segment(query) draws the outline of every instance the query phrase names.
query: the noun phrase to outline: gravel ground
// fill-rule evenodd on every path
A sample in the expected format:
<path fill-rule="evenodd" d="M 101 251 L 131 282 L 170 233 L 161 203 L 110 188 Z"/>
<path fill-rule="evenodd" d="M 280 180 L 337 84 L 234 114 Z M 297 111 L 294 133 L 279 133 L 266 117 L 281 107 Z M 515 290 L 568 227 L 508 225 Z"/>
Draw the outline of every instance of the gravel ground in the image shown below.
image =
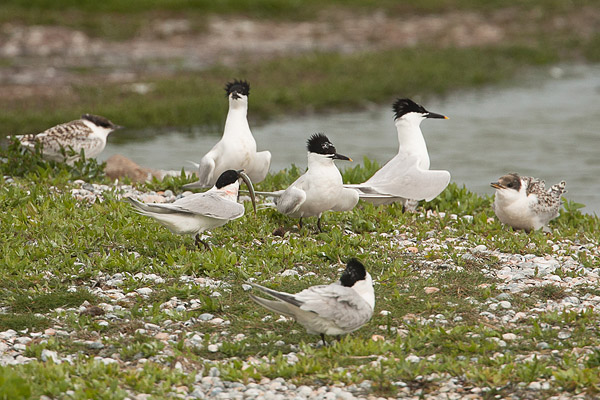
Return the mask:
<path fill-rule="evenodd" d="M 420 243 L 423 247 L 420 251 L 416 246 L 416 240 L 399 231 L 386 234 L 392 245 L 411 253 L 441 250 L 450 246 L 465 259 L 475 260 L 495 257 L 500 261 L 484 271 L 487 276 L 500 280 L 498 287 L 503 293 L 484 302 L 472 299 L 473 304 L 477 304 L 481 321 L 486 324 L 508 328 L 508 332 L 496 339 L 501 348 L 509 342 L 519 340 L 519 335 L 510 332 L 510 328 L 518 326 L 519 322 L 549 311 L 581 311 L 599 308 L 600 296 L 591 294 L 579 294 L 577 289 L 586 286 L 597 286 L 600 275 L 600 268 L 586 268 L 566 253 L 584 252 L 590 260 L 600 258 L 600 247 L 588 244 L 583 245 L 566 240 L 548 239 L 555 253 L 542 257 L 531 254 L 508 254 L 489 249 L 482 245 L 471 248 L 464 238 L 457 237 L 440 240 L 434 236 Z M 137 357 L 132 361 L 122 361 L 117 353 L 112 353 L 105 337 L 91 334 L 86 339 L 66 330 L 59 322 L 54 326 L 39 332 L 26 330 L 18 332 L 11 330 L 0 332 L 0 366 L 28 363 L 36 359 L 24 356 L 29 343 L 43 343 L 54 337 L 70 337 L 85 347 L 99 351 L 95 359 L 98 363 L 117 364 L 122 367 L 137 367 L 149 361 L 159 362 L 173 353 L 172 348 L 183 333 L 187 346 L 205 347 L 210 352 L 219 352 L 222 339 L 233 340 L 226 335 L 230 322 L 210 313 L 205 313 L 186 321 L 167 321 L 160 325 L 146 323 L 134 332 L 154 337 L 166 345 L 158 354 L 148 358 Z M 218 399 L 333 399 L 378 398 L 368 394 L 372 382 L 366 380 L 358 385 L 308 386 L 297 386 L 281 378 L 262 380 L 245 384 L 221 380 L 218 368 L 212 368 L 208 371 L 195 371 L 195 385 L 190 389 L 186 386 L 172 387 L 176 398 L 189 399 L 213 398 Z M 131 273 L 123 272 L 110 275 L 100 272 L 82 286 L 103 300 L 98 305 L 82 304 L 79 308 L 55 309 L 49 316 L 56 322 L 71 314 L 86 314 L 94 317 L 101 327 L 122 321 L 126 314 L 124 305 L 138 298 L 146 298 L 153 293 L 153 285 L 164 282 L 165 278 L 155 274 Z M 423 381 L 434 380 L 440 383 L 435 393 L 423 393 L 420 389 L 414 390 L 401 381 L 391 383 L 398 388 L 398 398 L 461 399 L 478 399 L 485 395 L 487 388 L 463 387 L 461 380 L 456 377 L 434 374 L 419 377 Z M 113 191 L 120 196 L 132 195 L 146 202 L 169 202 L 177 198 L 171 191 L 142 193 L 129 186 L 94 185 L 77 181 L 71 195 L 83 202 L 103 201 L 105 191 Z M 513 308 L 514 299 L 529 297 L 528 288 L 554 286 L 564 289 L 567 295 L 561 299 L 538 302 L 526 312 L 516 312 Z M 181 285 L 208 288 L 212 297 L 217 298 L 231 291 L 231 285 L 223 280 L 183 275 L 179 277 Z M 201 301 L 197 299 L 183 300 L 174 297 L 160 305 L 160 309 L 181 312 L 199 308 Z M 203 337 L 185 327 L 198 323 L 222 327 L 223 334 L 212 337 L 216 340 L 206 346 Z M 422 275 L 434 274 L 441 269 L 461 269 L 450 260 L 422 261 L 420 268 Z M 423 316 L 407 315 L 403 318 L 417 324 L 444 326 L 449 323 L 442 314 Z M 78 354 L 61 354 L 44 348 L 41 355 L 42 361 L 52 360 L 56 363 L 72 363 Z M 542 380 L 520 385 L 536 399 L 536 392 L 550 388 L 550 382 Z M 285 356 L 290 364 L 297 362 L 302 350 L 292 344 Z M 525 361 L 537 357 L 554 357 L 559 350 L 547 352 L 519 356 Z M 281 275 L 307 275 L 300 266 L 280 272 Z M 140 283 L 137 289 L 127 292 L 122 287 L 124 282 L 132 279 Z M 243 361 L 244 369 L 265 360 L 252 358 Z M 566 328 L 558 333 L 558 339 L 568 339 L 572 334 Z M 573 348 L 582 358 L 593 350 L 588 348 Z M 550 398 L 557 399 L 586 397 L 566 393 Z M 132 393 L 130 399 L 149 399 L 149 395 Z M 174 368 L 185 370 L 186 360 L 176 362 Z M 433 295 L 441 289 L 427 286 L 425 292 Z M 550 349 L 549 343 L 539 342 L 539 351 Z M 406 360 L 419 363 L 420 357 L 411 354 Z M 407 333 L 402 327 L 393 328 L 400 336 Z M 245 336 L 241 333 L 234 336 L 233 341 L 242 341 Z M 541 329 L 557 328 L 540 322 Z M 456 317 L 452 323 L 460 322 L 461 317 Z M 267 313 L 265 319 L 276 318 Z M 70 289 L 74 291 L 82 287 L 78 286 Z M 283 316 L 278 321 L 287 321 Z M 249 284 L 243 290 L 250 290 Z M 283 346 L 283 342 L 274 344 Z"/>

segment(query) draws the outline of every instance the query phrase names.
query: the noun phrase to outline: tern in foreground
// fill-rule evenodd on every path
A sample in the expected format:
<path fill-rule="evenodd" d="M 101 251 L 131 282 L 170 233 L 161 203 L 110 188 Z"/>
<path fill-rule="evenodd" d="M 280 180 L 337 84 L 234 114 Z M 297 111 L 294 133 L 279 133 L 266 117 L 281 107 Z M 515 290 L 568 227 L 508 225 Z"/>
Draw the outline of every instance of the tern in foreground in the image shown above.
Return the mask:
<path fill-rule="evenodd" d="M 358 190 L 361 199 L 377 205 L 398 202 L 402 202 L 405 209 L 411 210 L 415 208 L 419 200 L 430 201 L 441 193 L 446 187 L 450 180 L 450 172 L 443 170 L 429 170 L 430 160 L 426 144 L 420 126 L 421 122 L 428 118 L 448 119 L 446 116 L 428 111 L 422 106 L 409 99 L 404 98 L 396 101 L 393 105 L 399 145 L 398 154 L 389 161 L 368 180 L 361 184 L 344 185 L 348 187 Z"/>
<path fill-rule="evenodd" d="M 208 244 L 200 239 L 200 234 L 206 230 L 222 226 L 231 220 L 236 219 L 244 215 L 244 206 L 237 202 L 240 178 L 245 182 L 249 189 L 255 214 L 256 208 L 254 190 L 249 177 L 242 171 L 228 170 L 221 174 L 214 187 L 205 192 L 189 195 L 169 204 L 146 204 L 129 197 L 125 197 L 136 209 L 139 214 L 145 215 L 153 218 L 177 235 L 190 234 L 195 235 L 196 244 L 199 248 L 201 242 L 209 250 Z"/>
<path fill-rule="evenodd" d="M 319 231 L 323 231 L 320 223 L 322 213 L 329 210 L 334 211 L 349 211 L 357 204 L 359 197 L 357 191 L 344 188 L 341 174 L 335 165 L 334 160 L 345 160 L 352 161 L 349 157 L 336 153 L 336 148 L 324 134 L 316 133 L 311 136 L 307 142 L 308 156 L 308 170 L 286 189 L 274 192 L 257 192 L 257 194 L 273 196 L 276 208 L 279 212 L 288 216 L 300 218 L 300 228 L 302 228 L 302 218 L 307 217 L 318 216 L 317 224 Z"/>
<path fill-rule="evenodd" d="M 531 177 L 520 177 L 516 172 L 502 176 L 497 182 L 491 183 L 492 187 L 496 189 L 493 207 L 495 214 L 501 222 L 516 229 L 522 229 L 528 232 L 542 228 L 545 231 L 549 231 L 547 224 L 559 215 L 562 194 L 566 192 L 564 180 L 546 190 L 544 181 Z"/>
<path fill-rule="evenodd" d="M 80 119 L 61 124 L 50 128 L 41 133 L 37 134 L 17 135 L 16 138 L 20 141 L 21 145 L 31 150 L 35 149 L 37 143 L 42 144 L 42 155 L 45 159 L 54 161 L 65 162 L 71 164 L 77 160 L 82 149 L 86 158 L 94 157 L 101 153 L 105 147 L 107 138 L 110 133 L 123 127 L 114 124 L 105 117 L 88 114 L 84 114 Z M 70 156 L 67 153 L 71 149 L 77 154 Z"/>
<path fill-rule="evenodd" d="M 348 261 L 346 268 L 339 281 L 328 285 L 312 286 L 296 294 L 291 294 L 270 289 L 254 283 L 249 283 L 255 288 L 276 299 L 270 300 L 250 294 L 251 299 L 271 311 L 293 318 L 299 323 L 304 326 L 309 334 L 320 334 L 324 344 L 326 343 L 324 335 L 340 335 L 353 332 L 368 322 L 373 314 L 375 299 L 372 279 L 361 262 L 353 258 Z"/>
<path fill-rule="evenodd" d="M 247 118 L 249 85 L 246 81 L 235 80 L 226 85 L 225 89 L 229 100 L 229 108 L 222 138 L 199 162 L 194 164 L 198 169 L 198 181 L 183 186 L 184 189 L 194 189 L 212 187 L 222 172 L 231 169 L 243 169 L 254 183 L 264 180 L 268 172 L 272 154 L 268 151 L 257 152 L 256 142 L 250 130 Z"/>

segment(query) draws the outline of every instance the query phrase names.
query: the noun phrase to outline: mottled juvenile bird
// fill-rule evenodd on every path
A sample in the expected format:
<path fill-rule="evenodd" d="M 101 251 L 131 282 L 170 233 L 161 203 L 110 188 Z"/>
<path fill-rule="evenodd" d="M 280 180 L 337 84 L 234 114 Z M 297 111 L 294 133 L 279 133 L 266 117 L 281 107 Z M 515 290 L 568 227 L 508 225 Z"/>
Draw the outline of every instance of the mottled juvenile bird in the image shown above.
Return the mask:
<path fill-rule="evenodd" d="M 423 120 L 430 118 L 447 119 L 446 116 L 428 111 L 422 106 L 407 98 L 397 99 L 393 105 L 399 145 L 398 153 L 369 179 L 361 184 L 350 184 L 344 186 L 358 190 L 361 199 L 376 204 L 390 204 L 394 202 L 401 202 L 406 209 L 411 210 L 415 208 L 419 200 L 430 201 L 441 193 L 446 187 L 450 180 L 450 172 L 443 170 L 429 170 L 430 162 L 427 148 L 420 125 Z"/>
<path fill-rule="evenodd" d="M 547 224 L 559 215 L 562 194 L 566 192 L 564 180 L 546 190 L 544 181 L 531 177 L 521 177 L 514 172 L 500 177 L 497 182 L 490 183 L 492 187 L 496 189 L 493 207 L 495 214 L 501 222 L 516 229 L 522 229 L 528 232 L 542 228 L 546 231 L 550 231 Z"/>
<path fill-rule="evenodd" d="M 302 228 L 302 218 L 307 217 L 318 216 L 317 224 L 319 231 L 322 231 L 320 222 L 322 213 L 326 211 L 348 211 L 354 208 L 359 199 L 357 191 L 344 188 L 341 173 L 334 164 L 334 160 L 344 160 L 353 161 L 348 157 L 337 153 L 335 147 L 323 133 L 315 133 L 307 141 L 308 156 L 308 170 L 286 189 L 274 192 L 257 192 L 257 194 L 272 196 L 278 211 L 288 216 L 300 218 L 300 228 Z"/>
<path fill-rule="evenodd" d="M 196 245 L 202 244 L 209 249 L 208 244 L 200 239 L 200 233 L 225 224 L 244 215 L 244 206 L 237 202 L 240 178 L 245 182 L 249 189 L 254 209 L 256 213 L 254 190 L 251 181 L 243 171 L 228 170 L 221 174 L 214 187 L 205 192 L 189 195 L 169 204 L 146 204 L 129 197 L 125 197 L 135 208 L 138 213 L 153 218 L 172 232 L 179 235 L 188 234 L 195 235 Z"/>
<path fill-rule="evenodd" d="M 247 118 L 248 102 L 250 86 L 246 81 L 238 80 L 227 83 L 225 88 L 229 101 L 229 108 L 222 138 L 210 151 L 203 156 L 199 163 L 194 163 L 198 170 L 198 181 L 182 186 L 186 189 L 198 189 L 212 186 L 223 171 L 230 169 L 243 169 L 253 182 L 261 182 L 266 176 L 269 169 L 272 154 L 268 151 L 257 152 L 256 142 L 250 130 Z"/>
<path fill-rule="evenodd" d="M 94 157 L 101 153 L 105 147 L 107 138 L 110 133 L 123 127 L 114 124 L 105 117 L 89 114 L 85 114 L 79 119 L 52 127 L 39 134 L 16 135 L 16 138 L 20 141 L 21 145 L 29 149 L 34 149 L 37 143 L 42 144 L 42 157 L 49 160 L 64 162 L 71 164 L 77 160 L 82 149 L 86 158 Z M 76 154 L 68 155 L 71 148 Z"/>
<path fill-rule="evenodd" d="M 276 291 L 254 283 L 249 283 L 253 286 L 276 300 L 270 300 L 250 294 L 251 299 L 262 306 L 276 313 L 291 317 L 304 326 L 309 334 L 320 334 L 324 344 L 325 340 L 324 335 L 340 335 L 353 332 L 368 322 L 373 314 L 375 299 L 372 279 L 361 262 L 354 258 L 348 261 L 346 268 L 339 281 L 328 285 L 312 286 L 296 294 L 292 294 Z"/>

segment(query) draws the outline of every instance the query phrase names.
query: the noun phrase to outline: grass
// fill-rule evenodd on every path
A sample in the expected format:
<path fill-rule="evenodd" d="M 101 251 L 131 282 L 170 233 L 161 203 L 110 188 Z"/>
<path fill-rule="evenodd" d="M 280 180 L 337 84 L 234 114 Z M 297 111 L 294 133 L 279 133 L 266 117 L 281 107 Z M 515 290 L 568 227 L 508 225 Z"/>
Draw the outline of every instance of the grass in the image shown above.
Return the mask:
<path fill-rule="evenodd" d="M 41 131 L 45 127 L 65 121 L 66 115 L 75 118 L 89 109 L 131 129 L 172 126 L 220 126 L 225 118 L 227 105 L 222 85 L 233 77 L 247 77 L 251 82 L 250 119 L 263 120 L 292 112 L 305 112 L 314 108 L 323 112 L 328 110 L 356 108 L 375 102 L 390 102 L 399 95 L 410 97 L 427 94 L 442 94 L 460 88 L 494 83 L 510 77 L 524 65 L 539 65 L 558 61 L 556 53 L 550 50 L 519 46 L 509 46 L 504 48 L 437 49 L 433 48 L 408 49 L 347 55 L 319 53 L 272 61 L 248 63 L 236 68 L 214 67 L 200 73 L 182 73 L 176 78 L 148 78 L 148 83 L 154 84 L 155 90 L 145 95 L 129 92 L 122 85 L 110 84 L 99 86 L 74 86 L 74 95 L 56 98 L 51 102 L 40 102 L 32 109 L 31 99 L 5 99 L 0 101 L 3 112 L 0 116 L 0 135 L 20 134 Z"/>
<path fill-rule="evenodd" d="M 504 265 L 496 256 L 468 252 L 477 245 L 511 254 L 569 255 L 576 260 L 584 244 L 593 250 L 584 261 L 592 268 L 599 240 L 600 219 L 582 214 L 574 203 L 568 202 L 560 217 L 552 222 L 553 234 L 514 232 L 493 219 L 490 197 L 479 196 L 452 183 L 435 201 L 424 204 L 423 212 L 435 212 L 439 215 L 403 214 L 399 206 L 377 207 L 362 203 L 351 213 L 325 213 L 325 232 L 317 234 L 310 218 L 302 232 L 292 229 L 283 239 L 271 234 L 279 226 L 291 227 L 296 222 L 269 209 L 248 215 L 210 233 L 211 251 L 197 251 L 192 238 L 173 235 L 150 219 L 135 214 L 127 204 L 108 192 L 99 203 L 79 203 L 70 194 L 72 171 L 57 163 L 46 163 L 33 155 L 22 163 L 0 163 L 0 207 L 6 211 L 0 218 L 0 308 L 0 329 L 42 331 L 49 327 L 70 333 L 28 343 L 25 355 L 36 359 L 30 364 L 0 368 L 0 398 L 53 397 L 72 389 L 72 398 L 124 398 L 140 392 L 156 398 L 170 398 L 178 387 L 193 391 L 194 375 L 216 366 L 224 379 L 243 382 L 284 376 L 299 385 L 318 382 L 356 384 L 371 380 L 369 392 L 391 396 L 406 388 L 412 393 L 434 393 L 451 378 L 458 379 L 465 388 L 480 388 L 486 396 L 527 396 L 529 382 L 546 382 L 549 386 L 541 392 L 545 396 L 563 392 L 595 394 L 599 386 L 599 315 L 593 310 L 558 310 L 531 312 L 532 308 L 576 294 L 597 293 L 597 282 L 575 287 L 542 286 L 510 295 L 511 313 L 524 312 L 528 318 L 506 324 L 488 320 L 483 312 L 499 302 L 501 280 L 494 273 Z M 370 323 L 328 347 L 314 347 L 317 340 L 292 321 L 282 321 L 251 302 L 241 285 L 251 278 L 277 289 L 296 292 L 308 286 L 336 280 L 345 260 L 355 255 L 361 258 L 376 281 L 376 311 Z M 256 189 L 282 188 L 300 173 L 296 167 L 267 177 Z M 123 299 L 109 299 L 91 293 L 95 284 L 107 291 L 110 276 L 121 273 Z M 355 182 L 368 176 L 379 166 L 366 159 L 363 165 L 344 171 L 345 180 Z M 79 315 L 79 305 L 106 302 L 115 308 L 105 315 Z M 171 178 L 145 186 L 147 190 L 170 189 L 179 192 L 185 178 Z M 43 349 L 72 356 L 72 363 L 41 362 Z M 230 323 L 224 326 L 198 320 L 198 315 L 208 312 Z M 121 365 L 102 363 L 93 359 L 118 355 Z M 554 273 L 569 277 L 575 270 L 564 263 Z M 185 311 L 164 305 L 171 300 L 187 305 Z M 138 296 L 135 290 L 146 287 L 153 289 L 149 296 Z M 159 275 L 160 282 L 149 281 L 139 273 Z M 174 339 L 160 340 L 153 335 L 165 331 Z M 208 344 L 221 343 L 218 352 L 208 351 Z M 514 333 L 518 340 L 503 340 L 504 333 Z M 102 342 L 103 348 L 90 348 L 88 342 Z M 294 351 L 297 361 L 289 363 L 287 353 Z M 571 332 L 567 339 L 557 339 L 561 331 Z M 100 170 L 93 180 L 104 183 Z M 12 159 L 14 148 L 1 156 Z M 548 343 L 549 350 L 540 350 L 540 342 Z M 372 335 L 381 335 L 385 340 L 372 341 Z M 427 294 L 430 286 L 440 290 Z M 180 361 L 183 371 L 174 367 Z M 298 274 L 282 273 L 294 269 Z"/>

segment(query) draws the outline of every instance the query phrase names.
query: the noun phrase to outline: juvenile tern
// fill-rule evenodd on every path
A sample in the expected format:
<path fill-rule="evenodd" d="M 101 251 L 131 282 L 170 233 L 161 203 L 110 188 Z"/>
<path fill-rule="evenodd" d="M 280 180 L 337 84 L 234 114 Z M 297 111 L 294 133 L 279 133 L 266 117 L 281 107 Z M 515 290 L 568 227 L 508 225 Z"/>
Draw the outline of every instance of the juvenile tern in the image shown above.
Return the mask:
<path fill-rule="evenodd" d="M 205 192 L 189 195 L 169 204 L 146 204 L 129 197 L 125 197 L 135 208 L 138 213 L 151 217 L 176 234 L 194 234 L 197 247 L 201 243 L 208 249 L 208 244 L 200 239 L 200 234 L 206 230 L 222 226 L 231 220 L 236 219 L 244 215 L 244 206 L 237 202 L 240 178 L 245 182 L 249 190 L 255 212 L 256 208 L 254 191 L 251 180 L 242 170 L 227 170 L 221 174 L 214 187 Z"/>
<path fill-rule="evenodd" d="M 346 268 L 339 281 L 328 285 L 312 286 L 296 294 L 292 294 L 276 291 L 257 284 L 249 282 L 252 286 L 275 299 L 270 300 L 250 294 L 251 299 L 262 306 L 276 313 L 293 318 L 305 328 L 309 334 L 320 334 L 325 345 L 325 335 L 340 335 L 353 332 L 368 322 L 373 314 L 375 299 L 372 279 L 361 262 L 353 258 L 348 261 Z"/>
<path fill-rule="evenodd" d="M 308 156 L 308 170 L 286 189 L 274 192 L 257 192 L 257 194 L 272 196 L 278 211 L 288 216 L 300 218 L 300 228 L 302 228 L 302 218 L 307 217 L 318 216 L 317 224 L 319 231 L 323 231 L 320 223 L 322 213 L 329 210 L 334 211 L 347 211 L 353 209 L 359 198 L 358 191 L 344 188 L 341 174 L 335 165 L 334 160 L 345 160 L 352 161 L 349 157 L 336 153 L 336 148 L 324 134 L 316 133 L 311 136 L 307 142 Z"/>
<path fill-rule="evenodd" d="M 407 98 L 399 98 L 393 105 L 399 145 L 398 154 L 389 161 L 369 179 L 361 184 L 349 184 L 344 186 L 358 191 L 361 199 L 378 205 L 400 202 L 409 210 L 411 205 L 416 206 L 418 200 L 430 201 L 441 193 L 446 187 L 450 180 L 450 172 L 443 170 L 429 170 L 430 162 L 427 148 L 420 125 L 423 120 L 429 118 L 447 119 L 446 116 L 428 111 L 422 106 Z"/>
<path fill-rule="evenodd" d="M 248 82 L 241 80 L 235 80 L 226 84 L 225 88 L 229 101 L 229 108 L 222 138 L 199 162 L 194 164 L 198 169 L 198 181 L 183 186 L 184 189 L 195 189 L 209 187 L 215 184 L 216 180 L 222 172 L 231 169 L 244 169 L 254 183 L 262 181 L 268 172 L 272 154 L 268 151 L 256 152 L 256 142 L 250 130 L 247 118 L 249 92 L 250 88 Z"/>
<path fill-rule="evenodd" d="M 542 228 L 545 231 L 549 231 L 547 224 L 559 215 L 562 194 L 566 192 L 565 188 L 566 182 L 562 181 L 546 190 L 544 181 L 531 177 L 521 177 L 515 173 L 510 173 L 499 178 L 497 182 L 490 183 L 492 187 L 496 189 L 493 207 L 495 214 L 501 222 L 516 229 L 522 229 L 528 232 Z"/>
<path fill-rule="evenodd" d="M 86 158 L 94 157 L 101 153 L 105 147 L 106 143 L 107 137 L 111 132 L 122 127 L 114 124 L 105 117 L 89 114 L 83 114 L 80 119 L 54 126 L 38 134 L 17 135 L 16 137 L 24 147 L 33 150 L 38 142 L 42 145 L 42 155 L 44 159 L 62 162 L 66 162 L 71 164 L 77 160 L 82 149 Z M 71 149 L 78 154 L 70 156 L 66 153 Z"/>

